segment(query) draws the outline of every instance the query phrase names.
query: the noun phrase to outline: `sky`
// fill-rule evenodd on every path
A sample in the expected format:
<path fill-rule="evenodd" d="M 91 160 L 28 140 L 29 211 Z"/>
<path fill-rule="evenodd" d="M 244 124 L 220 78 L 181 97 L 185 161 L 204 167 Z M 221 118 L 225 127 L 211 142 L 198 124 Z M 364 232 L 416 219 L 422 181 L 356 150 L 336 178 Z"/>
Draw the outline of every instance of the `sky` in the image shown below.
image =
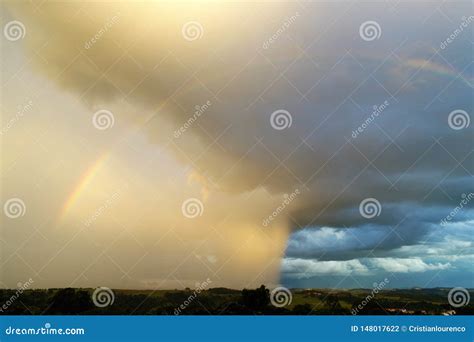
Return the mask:
<path fill-rule="evenodd" d="M 213 285 L 237 288 L 267 286 L 360 288 L 389 278 L 389 287 L 474 287 L 473 132 L 473 14 L 471 2 L 350 1 L 299 3 L 274 2 L 210 3 L 196 1 L 185 3 L 145 2 L 8 2 L 2 2 L 1 71 L 1 195 L 2 199 L 0 285 L 8 288 L 32 278 L 36 287 L 181 288 L 212 279 Z"/>

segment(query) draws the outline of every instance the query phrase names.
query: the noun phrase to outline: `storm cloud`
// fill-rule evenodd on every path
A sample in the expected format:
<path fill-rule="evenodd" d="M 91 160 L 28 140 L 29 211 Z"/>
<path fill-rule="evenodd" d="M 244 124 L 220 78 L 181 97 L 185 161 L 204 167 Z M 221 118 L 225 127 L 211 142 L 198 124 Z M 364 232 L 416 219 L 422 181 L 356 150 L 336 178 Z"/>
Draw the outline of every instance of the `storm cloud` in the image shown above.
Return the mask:
<path fill-rule="evenodd" d="M 401 273 L 448 270 L 456 267 L 452 261 L 426 260 L 415 251 L 403 256 L 403 249 L 448 238 L 439 231 L 441 222 L 472 188 L 474 124 L 453 128 L 449 113 L 460 111 L 472 118 L 472 56 L 469 52 L 472 42 L 472 28 L 461 34 L 444 49 L 439 46 L 472 12 L 471 3 L 439 4 L 444 16 L 437 11 L 434 3 L 403 3 L 387 8 L 387 3 L 357 4 L 220 4 L 214 10 L 160 3 L 154 6 L 122 4 L 71 4 L 66 7 L 51 2 L 39 12 L 27 4 L 8 4 L 8 11 L 28 28 L 24 48 L 37 51 L 32 62 L 36 71 L 54 81 L 59 88 L 70 93 L 93 112 L 102 108 L 113 110 L 115 121 L 126 126 L 139 126 L 148 143 L 171 152 L 175 162 L 193 168 L 194 178 L 205 192 L 242 196 L 264 190 L 267 199 L 264 213 L 274 210 L 285 196 L 299 189 L 300 193 L 277 217 L 291 232 L 282 266 L 283 279 L 307 278 L 320 275 L 372 275 L 385 272 Z M 380 37 L 373 40 L 362 39 L 359 27 L 368 20 L 376 20 L 380 27 Z M 200 23 L 202 31 L 199 40 L 183 39 L 183 26 L 191 17 Z M 472 203 L 468 205 L 449 222 L 465 224 L 463 232 L 472 231 Z M 367 199 L 375 199 L 375 215 L 364 213 L 360 203 Z M 275 112 L 284 113 L 282 129 L 273 119 Z M 272 36 L 277 37 L 271 44 L 264 44 Z M 207 102 L 205 112 L 195 114 Z M 175 132 L 185 126 L 178 139 Z M 83 20 L 82 12 L 93 13 Z"/>

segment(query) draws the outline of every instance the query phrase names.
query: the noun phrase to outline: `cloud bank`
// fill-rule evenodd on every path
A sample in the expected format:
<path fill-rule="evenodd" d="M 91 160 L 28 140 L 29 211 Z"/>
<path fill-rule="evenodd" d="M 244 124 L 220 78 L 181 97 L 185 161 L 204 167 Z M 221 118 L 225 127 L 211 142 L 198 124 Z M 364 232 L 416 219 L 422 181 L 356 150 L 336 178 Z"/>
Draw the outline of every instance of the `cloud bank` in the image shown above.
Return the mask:
<path fill-rule="evenodd" d="M 463 110 L 472 116 L 472 61 L 466 47 L 472 37 L 466 31 L 444 50 L 438 46 L 454 25 L 434 11 L 433 4 L 401 4 L 388 11 L 385 4 L 362 4 L 357 8 L 350 4 L 305 4 L 307 11 L 296 5 L 256 5 L 221 4 L 208 9 L 170 4 L 139 5 L 124 4 L 58 5 L 50 2 L 39 14 L 29 4 L 10 4 L 8 10 L 28 26 L 27 49 L 37 52 L 33 55 L 34 70 L 53 81 L 61 91 L 68 92 L 93 112 L 101 108 L 111 108 L 117 122 L 126 127 L 140 126 L 139 131 L 149 144 L 170 153 L 174 163 L 192 169 L 191 181 L 200 184 L 202 198 L 209 197 L 214 209 L 233 210 L 238 202 L 241 215 L 258 207 L 247 219 L 258 224 L 280 204 L 285 195 L 300 189 L 301 193 L 278 217 L 275 224 L 292 230 L 282 268 L 283 278 L 306 278 L 324 274 L 361 276 L 383 272 L 404 273 L 447 270 L 455 265 L 448 262 L 430 262 L 419 258 L 416 251 L 403 257 L 377 254 L 402 253 L 403 249 L 433 241 L 438 233 L 440 222 L 466 193 L 472 192 L 473 154 L 473 125 L 454 130 L 447 117 L 455 110 Z M 379 40 L 362 40 L 358 28 L 369 17 L 376 18 L 382 30 Z M 469 2 L 441 5 L 455 24 L 471 11 Z M 380 205 L 377 215 L 371 218 L 361 215 L 360 203 L 367 198 L 375 198 Z M 465 223 L 465 231 L 472 231 L 472 209 L 466 208 L 452 220 Z M 192 19 L 198 21 L 198 39 L 183 36 L 183 25 Z M 269 46 L 261 46 L 289 17 L 293 18 L 289 27 Z M 277 110 L 287 113 L 285 127 L 276 129 L 271 117 Z M 234 199 L 254 193 L 263 194 L 246 202 Z M 209 103 L 205 111 L 196 117 L 196 110 Z"/>

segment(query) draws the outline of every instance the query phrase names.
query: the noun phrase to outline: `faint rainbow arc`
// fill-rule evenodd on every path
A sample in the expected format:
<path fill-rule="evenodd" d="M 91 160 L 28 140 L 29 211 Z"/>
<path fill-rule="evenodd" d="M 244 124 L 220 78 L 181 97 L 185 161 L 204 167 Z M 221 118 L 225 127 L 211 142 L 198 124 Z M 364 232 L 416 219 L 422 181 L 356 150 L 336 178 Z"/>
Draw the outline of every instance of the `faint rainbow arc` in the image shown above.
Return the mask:
<path fill-rule="evenodd" d="M 60 211 L 60 215 L 58 216 L 57 223 L 61 223 L 69 213 L 71 209 L 76 203 L 84 191 L 108 159 L 111 153 L 107 152 L 100 155 L 95 161 L 81 176 L 79 182 L 75 186 L 72 192 L 68 196 Z"/>

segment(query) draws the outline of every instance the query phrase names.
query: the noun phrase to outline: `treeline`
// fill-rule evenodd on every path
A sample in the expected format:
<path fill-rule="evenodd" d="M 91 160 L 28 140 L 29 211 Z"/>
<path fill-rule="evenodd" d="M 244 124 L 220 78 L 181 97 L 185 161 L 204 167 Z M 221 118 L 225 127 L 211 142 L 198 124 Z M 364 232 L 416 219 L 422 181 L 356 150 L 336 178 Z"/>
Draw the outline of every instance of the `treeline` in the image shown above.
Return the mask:
<path fill-rule="evenodd" d="M 365 293 L 355 290 L 335 292 L 328 290 L 321 290 L 316 294 L 311 291 L 293 291 L 293 304 L 280 307 L 273 305 L 270 300 L 270 291 L 263 285 L 256 289 L 235 290 L 223 288 L 212 288 L 201 292 L 196 296 L 193 289 L 148 291 L 130 290 L 114 290 L 113 303 L 103 307 L 96 306 L 92 298 L 94 289 L 76 289 L 72 288 L 40 290 L 26 290 L 16 299 L 14 290 L 0 290 L 0 314 L 19 315 L 177 315 L 340 315 L 351 315 L 352 310 L 358 306 L 365 297 Z M 430 296 L 420 295 L 418 302 L 410 291 L 405 293 L 406 297 L 392 291 L 386 294 L 382 293 L 356 311 L 358 315 L 413 314 L 442 314 L 452 309 L 447 303 L 440 302 L 439 293 L 430 300 Z M 474 315 L 474 307 L 470 305 L 456 309 L 456 314 Z"/>

